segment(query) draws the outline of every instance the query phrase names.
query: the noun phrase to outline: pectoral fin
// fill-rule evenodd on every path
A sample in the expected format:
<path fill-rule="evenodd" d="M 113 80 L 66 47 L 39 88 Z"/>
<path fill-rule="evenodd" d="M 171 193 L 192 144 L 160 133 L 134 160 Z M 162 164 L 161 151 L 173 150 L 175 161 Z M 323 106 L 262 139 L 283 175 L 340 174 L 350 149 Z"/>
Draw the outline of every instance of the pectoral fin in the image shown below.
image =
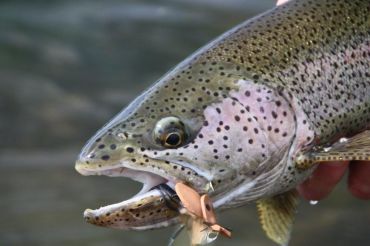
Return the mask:
<path fill-rule="evenodd" d="M 260 222 L 264 231 L 269 238 L 280 245 L 288 245 L 293 224 L 299 200 L 298 194 L 296 190 L 294 190 L 275 196 L 271 198 L 264 199 L 257 201 L 257 207 L 259 214 Z"/>
<path fill-rule="evenodd" d="M 310 167 L 314 164 L 319 162 L 322 163 L 334 161 L 351 161 L 355 160 L 362 161 L 370 161 L 370 130 L 367 130 L 351 138 L 347 139 L 343 138 L 341 139 L 330 147 L 326 148 L 318 148 L 312 151 L 305 153 L 299 154 L 296 159 L 296 163 L 297 167 L 301 169 L 305 169 Z"/>

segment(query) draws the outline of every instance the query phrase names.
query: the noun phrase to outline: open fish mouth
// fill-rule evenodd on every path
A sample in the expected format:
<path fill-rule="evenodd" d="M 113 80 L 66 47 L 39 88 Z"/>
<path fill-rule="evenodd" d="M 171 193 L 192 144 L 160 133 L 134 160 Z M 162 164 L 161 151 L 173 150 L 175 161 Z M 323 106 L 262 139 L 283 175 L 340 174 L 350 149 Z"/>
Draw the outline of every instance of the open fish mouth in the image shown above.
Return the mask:
<path fill-rule="evenodd" d="M 127 230 L 144 230 L 165 227 L 179 223 L 179 209 L 182 207 L 180 201 L 174 190 L 175 183 L 156 174 L 144 171 L 135 170 L 123 167 L 109 169 L 96 172 L 85 170 L 77 170 L 84 175 L 104 175 L 114 177 L 120 176 L 129 178 L 143 183 L 143 188 L 135 195 L 129 199 L 118 203 L 105 206 L 95 209 L 86 209 L 84 212 L 84 219 L 89 223 L 99 226 Z"/>

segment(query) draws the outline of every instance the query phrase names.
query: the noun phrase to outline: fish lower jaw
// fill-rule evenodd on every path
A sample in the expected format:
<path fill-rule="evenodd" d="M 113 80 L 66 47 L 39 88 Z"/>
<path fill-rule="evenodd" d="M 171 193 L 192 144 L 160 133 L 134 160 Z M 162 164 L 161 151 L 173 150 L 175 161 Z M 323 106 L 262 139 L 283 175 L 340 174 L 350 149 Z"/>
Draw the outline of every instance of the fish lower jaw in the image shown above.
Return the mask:
<path fill-rule="evenodd" d="M 154 173 L 119 166 L 117 167 L 104 170 L 86 171 L 80 173 L 84 175 L 103 175 L 113 177 L 126 177 L 142 183 L 143 187 L 136 195 L 126 200 L 117 203 L 104 206 L 97 209 L 86 209 L 84 213 L 84 218 L 86 222 L 99 226 L 127 230 L 144 230 L 165 227 L 177 223 L 177 218 L 179 214 L 178 208 L 180 205 L 177 201 L 172 199 L 176 196 L 174 191 L 175 187 L 175 181 L 167 179 Z M 173 203 L 173 206 L 168 206 L 169 203 Z"/>
<path fill-rule="evenodd" d="M 151 189 L 147 190 L 143 188 L 140 192 L 131 198 L 117 203 L 104 206 L 97 209 L 86 209 L 83 215 L 86 222 L 99 226 L 124 230 L 146 230 L 166 227 L 180 222 L 178 208 L 168 208 L 168 198 L 164 197 L 163 190 L 153 187 Z M 169 187 L 173 185 L 168 181 L 165 185 Z M 174 191 L 171 187 L 168 189 Z"/>

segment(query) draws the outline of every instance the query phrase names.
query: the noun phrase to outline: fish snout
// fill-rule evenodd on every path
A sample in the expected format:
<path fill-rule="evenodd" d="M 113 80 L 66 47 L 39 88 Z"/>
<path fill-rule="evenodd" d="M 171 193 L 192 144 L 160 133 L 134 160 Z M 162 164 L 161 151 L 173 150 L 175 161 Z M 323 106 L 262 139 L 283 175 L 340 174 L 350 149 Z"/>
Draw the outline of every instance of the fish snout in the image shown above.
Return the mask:
<path fill-rule="evenodd" d="M 111 135 L 107 134 L 108 135 L 93 138 L 86 144 L 79 155 L 75 165 L 75 169 L 80 173 L 84 175 L 96 174 L 96 170 L 104 170 L 112 167 L 118 164 L 124 159 L 129 157 L 134 154 L 134 148 L 129 146 L 129 144 L 121 141 L 115 137 Z"/>

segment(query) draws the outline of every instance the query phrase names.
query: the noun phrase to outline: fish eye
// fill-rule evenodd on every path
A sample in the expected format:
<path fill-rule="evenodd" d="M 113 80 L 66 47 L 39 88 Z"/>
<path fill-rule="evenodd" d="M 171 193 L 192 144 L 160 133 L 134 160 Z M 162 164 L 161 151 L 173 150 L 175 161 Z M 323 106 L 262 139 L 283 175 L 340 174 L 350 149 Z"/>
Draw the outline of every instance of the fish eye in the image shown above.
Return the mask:
<path fill-rule="evenodd" d="M 153 132 L 155 141 L 162 146 L 166 148 L 175 148 L 181 146 L 186 140 L 187 135 L 186 132 L 185 127 L 183 123 L 180 119 L 176 117 L 170 116 L 171 117 L 166 117 L 162 119 L 161 119 L 157 122 Z"/>

